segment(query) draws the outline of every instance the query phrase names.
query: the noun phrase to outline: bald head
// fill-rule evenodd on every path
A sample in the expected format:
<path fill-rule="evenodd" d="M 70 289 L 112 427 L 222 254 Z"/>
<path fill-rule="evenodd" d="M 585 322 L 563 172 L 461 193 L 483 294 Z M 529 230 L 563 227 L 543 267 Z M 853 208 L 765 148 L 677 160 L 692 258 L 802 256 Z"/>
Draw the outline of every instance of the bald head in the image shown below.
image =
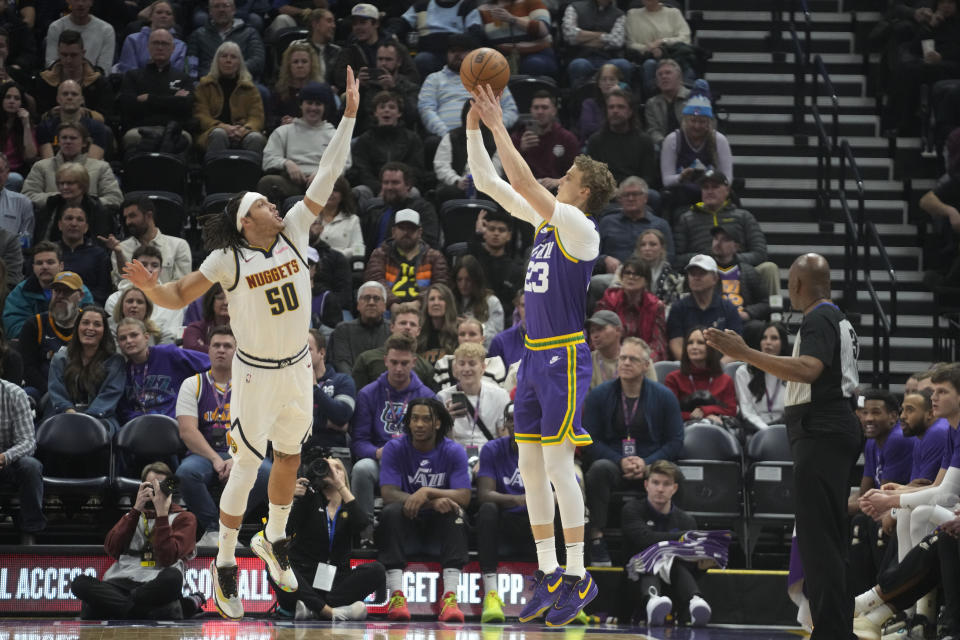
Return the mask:
<path fill-rule="evenodd" d="M 790 268 L 788 286 L 792 305 L 795 309 L 802 310 L 817 300 L 830 297 L 831 291 L 829 264 L 823 256 L 815 253 L 808 253 L 797 257 Z"/>

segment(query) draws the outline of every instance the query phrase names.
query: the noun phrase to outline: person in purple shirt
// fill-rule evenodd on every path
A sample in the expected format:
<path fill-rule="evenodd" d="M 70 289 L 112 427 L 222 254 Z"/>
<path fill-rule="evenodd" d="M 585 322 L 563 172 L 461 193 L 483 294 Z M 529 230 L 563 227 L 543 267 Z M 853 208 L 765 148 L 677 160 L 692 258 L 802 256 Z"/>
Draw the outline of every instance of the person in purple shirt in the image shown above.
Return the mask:
<path fill-rule="evenodd" d="M 374 493 L 380 477 L 380 463 L 384 446 L 392 439 L 402 436 L 402 423 L 407 411 L 407 403 L 416 398 L 436 396 L 412 371 L 416 360 L 416 340 L 404 334 L 393 334 L 386 340 L 384 361 L 387 371 L 359 391 L 351 426 L 351 449 L 356 460 L 351 475 L 351 484 L 360 508 L 372 519 L 374 508 Z M 362 542 L 371 538 L 368 532 L 361 536 Z"/>
<path fill-rule="evenodd" d="M 208 354 L 181 349 L 174 344 L 164 344 L 151 347 L 145 326 L 140 320 L 128 317 L 121 320 L 117 329 L 117 340 L 121 350 L 127 361 L 127 369 L 125 391 L 117 407 L 117 415 L 122 426 L 139 415 L 150 414 L 162 414 L 176 419 L 176 403 L 179 390 L 184 380 L 196 374 L 207 371 L 210 367 Z"/>
<path fill-rule="evenodd" d="M 432 397 L 422 397 L 410 401 L 402 425 L 403 435 L 388 442 L 383 449 L 380 481 L 384 506 L 377 531 L 380 560 L 386 568 L 386 585 L 390 600 L 387 613 L 387 620 L 409 620 L 410 616 L 401 587 L 402 574 L 408 554 L 420 552 L 439 556 L 443 569 L 443 594 L 439 607 L 439 622 L 464 622 L 464 617 L 458 606 L 456 595 L 462 568 L 468 561 L 467 531 L 463 511 L 469 504 L 471 495 L 469 467 L 465 449 L 447 437 L 453 427 L 453 420 L 440 401 Z"/>

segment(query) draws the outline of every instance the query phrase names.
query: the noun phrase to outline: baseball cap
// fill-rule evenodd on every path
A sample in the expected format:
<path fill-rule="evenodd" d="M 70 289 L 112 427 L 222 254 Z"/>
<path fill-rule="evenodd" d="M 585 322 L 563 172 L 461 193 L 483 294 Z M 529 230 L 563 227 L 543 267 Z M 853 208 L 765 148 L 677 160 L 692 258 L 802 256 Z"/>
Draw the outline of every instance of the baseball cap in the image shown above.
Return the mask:
<path fill-rule="evenodd" d="M 622 329 L 622 323 L 618 315 L 614 312 L 610 310 L 601 310 L 596 312 L 588 319 L 587 324 L 593 324 L 597 326 L 614 326 Z"/>
<path fill-rule="evenodd" d="M 708 169 L 701 177 L 699 181 L 701 185 L 706 182 L 714 182 L 723 185 L 729 185 L 728 178 L 720 171 L 713 169 Z"/>
<path fill-rule="evenodd" d="M 51 287 L 58 284 L 69 288 L 74 291 L 78 291 L 82 290 L 83 286 L 82 278 L 77 273 L 70 271 L 62 271 L 56 274 L 51 284 Z"/>
<path fill-rule="evenodd" d="M 731 225 L 716 225 L 711 230 L 711 234 L 715 236 L 720 233 L 727 235 L 730 239 L 739 244 L 743 245 L 743 239 L 739 229 L 735 226 Z"/>
<path fill-rule="evenodd" d="M 314 247 L 310 246 L 312 247 L 308 247 L 307 252 L 308 264 L 314 264 L 318 263 L 320 258 L 318 250 Z"/>
<path fill-rule="evenodd" d="M 718 273 L 718 269 L 716 261 L 712 257 L 702 254 L 698 254 L 690 260 L 685 270 L 688 271 L 692 268 L 696 267 L 708 272 Z"/>
<path fill-rule="evenodd" d="M 358 17 L 375 20 L 379 20 L 380 16 L 380 12 L 374 5 L 366 3 L 358 3 L 351 9 L 351 17 Z"/>
<path fill-rule="evenodd" d="M 420 215 L 417 211 L 407 208 L 399 211 L 395 214 L 394 224 L 399 224 L 404 222 L 413 224 L 419 227 L 420 225 Z"/>

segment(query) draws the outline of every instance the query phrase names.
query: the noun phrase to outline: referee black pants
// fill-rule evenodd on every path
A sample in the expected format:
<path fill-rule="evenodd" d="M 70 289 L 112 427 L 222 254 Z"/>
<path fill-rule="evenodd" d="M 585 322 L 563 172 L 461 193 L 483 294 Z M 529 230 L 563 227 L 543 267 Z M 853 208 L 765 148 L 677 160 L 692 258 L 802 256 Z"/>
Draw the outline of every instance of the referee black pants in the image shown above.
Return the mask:
<path fill-rule="evenodd" d="M 848 548 L 848 526 L 847 503 L 850 473 L 860 451 L 860 441 L 852 432 L 848 434 L 801 436 L 790 442 L 795 471 L 795 486 L 797 539 L 805 577 L 805 593 L 809 599 L 814 629 L 810 640 L 848 640 L 855 637 L 852 631 L 854 602 L 847 592 Z"/>

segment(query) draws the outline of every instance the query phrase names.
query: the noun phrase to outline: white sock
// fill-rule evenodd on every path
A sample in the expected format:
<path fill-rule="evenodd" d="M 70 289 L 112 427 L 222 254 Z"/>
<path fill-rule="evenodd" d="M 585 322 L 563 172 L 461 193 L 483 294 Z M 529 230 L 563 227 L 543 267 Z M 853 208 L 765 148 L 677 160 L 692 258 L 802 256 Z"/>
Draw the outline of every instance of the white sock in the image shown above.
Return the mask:
<path fill-rule="evenodd" d="M 559 567 L 559 565 L 556 554 L 555 538 L 551 536 L 550 538 L 542 539 L 535 542 L 538 560 L 539 569 L 545 574 L 550 574 Z"/>
<path fill-rule="evenodd" d="M 443 593 L 445 594 L 451 592 L 457 594 L 461 574 L 461 570 L 456 568 L 443 568 L 443 586 L 444 584 Z"/>
<path fill-rule="evenodd" d="M 390 569 L 386 571 L 386 587 L 388 596 L 392 595 L 395 591 L 401 590 L 401 586 L 403 570 L 401 569 Z"/>
<path fill-rule="evenodd" d="M 585 575 L 584 556 L 584 542 L 566 544 L 566 575 L 582 577 Z"/>
<path fill-rule="evenodd" d="M 894 615 L 894 611 L 888 604 L 883 604 L 864 614 L 866 618 L 878 626 L 880 626 L 890 617 Z"/>
<path fill-rule="evenodd" d="M 235 551 L 239 533 L 239 529 L 229 528 L 221 520 L 219 524 L 218 541 L 218 552 L 216 562 L 217 566 L 234 566 L 237 564 L 235 555 Z"/>
<path fill-rule="evenodd" d="M 268 518 L 265 530 L 265 535 L 268 542 L 275 542 L 286 537 L 286 526 L 292 504 L 277 505 L 270 501 L 268 511 Z"/>
<path fill-rule="evenodd" d="M 498 588 L 497 573 L 484 573 L 482 577 L 483 579 L 483 590 L 484 594 L 491 592 L 498 592 Z"/>
<path fill-rule="evenodd" d="M 855 597 L 855 609 L 854 616 L 860 616 L 884 603 L 875 588 L 871 587 L 870 589 Z"/>

